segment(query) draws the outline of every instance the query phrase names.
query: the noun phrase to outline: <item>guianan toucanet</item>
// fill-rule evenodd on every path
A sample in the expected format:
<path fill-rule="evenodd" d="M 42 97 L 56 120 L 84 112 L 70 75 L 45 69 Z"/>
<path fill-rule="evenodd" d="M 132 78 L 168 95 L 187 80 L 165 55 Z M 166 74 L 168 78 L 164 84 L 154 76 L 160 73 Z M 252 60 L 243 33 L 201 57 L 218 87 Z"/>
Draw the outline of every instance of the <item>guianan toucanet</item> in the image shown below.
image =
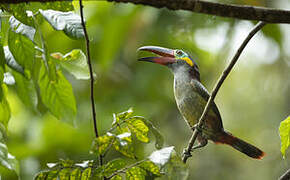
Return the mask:
<path fill-rule="evenodd" d="M 206 88 L 201 83 L 199 69 L 196 63 L 188 54 L 181 50 L 174 50 L 166 48 L 154 46 L 145 46 L 138 49 L 140 51 L 145 51 L 152 52 L 160 56 L 157 57 L 145 57 L 138 59 L 141 61 L 151 62 L 167 66 L 171 69 L 174 75 L 174 94 L 178 109 L 189 126 L 192 129 L 196 128 L 196 125 L 200 117 L 209 98 L 209 94 Z M 207 143 L 209 139 L 216 143 L 227 144 L 239 151 L 253 158 L 260 159 L 266 154 L 256 147 L 236 137 L 224 130 L 221 117 L 218 109 L 215 103 L 212 103 L 209 113 L 207 115 L 203 125 L 198 134 L 197 139 L 199 143 L 193 149 L 204 147 Z"/>

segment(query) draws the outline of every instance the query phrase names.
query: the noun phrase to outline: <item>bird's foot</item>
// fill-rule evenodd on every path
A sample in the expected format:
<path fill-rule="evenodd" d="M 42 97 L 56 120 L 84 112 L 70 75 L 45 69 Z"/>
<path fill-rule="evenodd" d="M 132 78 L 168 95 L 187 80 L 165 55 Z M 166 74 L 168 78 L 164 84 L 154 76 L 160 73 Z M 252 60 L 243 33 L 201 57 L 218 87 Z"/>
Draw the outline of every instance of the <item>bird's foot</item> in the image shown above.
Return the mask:
<path fill-rule="evenodd" d="M 202 127 L 199 127 L 198 124 L 195 124 L 192 128 L 192 130 L 196 130 L 198 133 L 202 133 Z"/>
<path fill-rule="evenodd" d="M 189 158 L 187 157 L 192 157 L 191 152 L 192 151 L 188 151 L 185 147 L 183 150 L 183 153 L 182 153 L 184 157 Z"/>

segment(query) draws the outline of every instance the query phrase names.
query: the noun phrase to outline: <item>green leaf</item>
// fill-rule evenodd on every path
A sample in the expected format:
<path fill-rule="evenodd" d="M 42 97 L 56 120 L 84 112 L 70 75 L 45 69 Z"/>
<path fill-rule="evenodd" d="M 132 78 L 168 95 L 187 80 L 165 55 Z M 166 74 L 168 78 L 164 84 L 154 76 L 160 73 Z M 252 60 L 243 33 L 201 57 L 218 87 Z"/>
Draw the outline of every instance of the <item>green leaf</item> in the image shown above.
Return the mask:
<path fill-rule="evenodd" d="M 128 110 L 117 114 L 117 118 L 121 119 L 122 120 L 128 119 L 130 116 L 131 118 L 131 116 L 133 113 L 133 108 L 129 108 Z"/>
<path fill-rule="evenodd" d="M 105 152 L 110 145 L 111 144 L 112 144 L 115 138 L 114 136 L 104 135 L 102 136 L 100 136 L 93 141 L 93 144 L 91 149 L 91 153 L 96 153 L 94 154 L 100 155 L 104 153 L 105 153 Z"/>
<path fill-rule="evenodd" d="M 68 168 L 63 168 L 65 169 L 60 170 L 58 174 L 58 178 L 61 180 L 70 180 L 70 176 L 72 169 Z"/>
<path fill-rule="evenodd" d="M 134 117 L 128 121 L 128 126 L 132 133 L 133 132 L 136 136 L 136 138 L 142 142 L 146 142 L 145 143 L 149 142 L 148 133 L 149 129 L 144 123 L 141 119 L 136 116 L 137 117 Z"/>
<path fill-rule="evenodd" d="M 40 171 L 42 172 L 37 173 L 35 177 L 34 176 L 34 180 L 47 180 L 47 175 L 48 177 L 49 172 L 45 171 Z"/>
<path fill-rule="evenodd" d="M 19 167 L 18 162 L 15 158 L 14 156 L 13 156 L 9 153 L 8 152 L 7 146 L 4 144 L 0 142 L 0 166 L 3 166 L 8 169 L 11 170 L 15 171 L 19 176 Z"/>
<path fill-rule="evenodd" d="M 37 105 L 38 101 L 38 99 L 36 91 L 35 86 L 32 80 L 29 80 L 23 77 L 23 76 L 16 72 L 12 72 L 13 75 L 15 79 L 15 86 L 18 96 L 22 101 L 23 103 L 33 109 L 35 109 Z"/>
<path fill-rule="evenodd" d="M 8 35 L 8 43 L 9 49 L 13 55 L 13 56 L 18 64 L 24 68 L 24 73 L 26 77 L 30 78 L 31 76 L 31 71 L 33 70 L 34 60 L 34 55 L 35 51 L 33 42 L 28 38 L 27 37 L 20 34 L 13 32 L 10 28 Z"/>
<path fill-rule="evenodd" d="M 74 10 L 74 8 L 72 4 L 72 1 L 56 1 L 54 2 L 42 2 L 41 4 L 43 9 L 50 9 L 62 11 L 70 11 Z"/>
<path fill-rule="evenodd" d="M 9 20 L 9 23 L 11 28 L 14 32 L 25 36 L 31 40 L 32 42 L 34 39 L 34 38 L 36 30 L 32 27 L 24 24 L 19 21 L 13 16 L 11 16 Z"/>
<path fill-rule="evenodd" d="M 130 169 L 126 171 L 126 179 L 129 180 L 145 180 L 146 172 L 146 171 L 138 167 L 134 167 L 130 168 Z"/>
<path fill-rule="evenodd" d="M 105 176 L 109 176 L 115 172 L 116 171 L 125 167 L 126 163 L 127 162 L 123 159 L 115 159 L 111 161 L 106 164 L 104 170 L 103 175 Z"/>
<path fill-rule="evenodd" d="M 148 171 L 157 176 L 161 176 L 160 169 L 159 167 L 152 162 L 150 161 L 146 161 L 142 163 L 139 167 L 140 167 L 146 170 L 147 171 Z"/>
<path fill-rule="evenodd" d="M 155 151 L 148 157 L 150 161 L 154 162 L 153 163 L 162 167 L 163 166 L 170 160 L 171 155 L 174 151 L 174 147 L 172 146 L 168 147 L 167 147 L 160 150 Z"/>
<path fill-rule="evenodd" d="M 162 148 L 164 143 L 164 139 L 162 135 L 159 131 L 152 123 L 153 122 L 151 122 L 145 118 L 141 116 L 133 116 L 143 121 L 149 129 L 150 131 L 151 132 L 152 132 L 155 137 L 156 141 L 155 139 L 156 143 L 155 141 L 155 146 L 157 149 L 161 149 Z"/>
<path fill-rule="evenodd" d="M 49 171 L 49 172 L 44 180 L 56 180 L 59 172 L 59 170 L 51 170 L 53 171 Z"/>
<path fill-rule="evenodd" d="M 14 58 L 11 52 L 10 51 L 8 46 L 4 46 L 3 48 L 4 48 L 5 59 L 6 63 L 11 69 L 16 71 L 24 75 L 24 71 L 23 67 L 18 64 Z"/>
<path fill-rule="evenodd" d="M 3 47 L 1 43 L 0 44 L 0 84 L 1 84 L 4 78 L 5 66 L 5 56 Z"/>
<path fill-rule="evenodd" d="M 115 176 L 110 179 L 113 180 L 122 180 L 123 179 L 122 176 L 118 175 L 115 175 Z"/>
<path fill-rule="evenodd" d="M 285 120 L 280 123 L 279 131 L 281 140 L 281 152 L 283 156 L 284 159 L 285 157 L 286 151 L 288 148 L 290 144 L 290 116 L 288 116 Z"/>
<path fill-rule="evenodd" d="M 12 14 L 13 14 L 14 17 L 23 23 L 30 26 L 34 26 L 34 22 L 32 18 L 33 17 L 28 17 L 26 11 L 29 10 L 29 6 L 25 3 L 19 3 L 17 4 L 1 4 L 1 8 L 5 9 L 8 12 Z"/>
<path fill-rule="evenodd" d="M 53 53 L 51 56 L 59 62 L 61 66 L 74 76 L 77 79 L 88 79 L 90 78 L 89 69 L 87 63 L 86 57 L 84 53 L 79 49 L 75 49 L 70 52 L 64 55 L 64 56 L 60 53 Z"/>
<path fill-rule="evenodd" d="M 127 120 L 131 115 L 132 117 L 133 112 L 133 108 L 129 108 L 128 110 L 117 114 L 114 113 L 113 116 L 113 120 L 112 125 L 115 125 L 120 123 L 120 121 L 124 121 Z"/>
<path fill-rule="evenodd" d="M 72 170 L 70 176 L 70 180 L 80 180 L 81 178 L 82 173 L 80 168 L 76 168 Z"/>
<path fill-rule="evenodd" d="M 48 63 L 48 64 L 50 71 L 48 72 L 44 64 L 42 62 L 41 68 L 39 74 L 38 84 L 40 89 L 40 94 L 43 102 L 45 106 L 49 109 L 51 113 L 59 119 L 61 119 L 67 121 L 72 122 L 75 116 L 76 112 L 76 105 L 75 98 L 73 92 L 72 86 L 64 76 L 60 70 L 55 70 L 55 68 L 52 62 Z"/>
<path fill-rule="evenodd" d="M 113 144 L 115 149 L 124 155 L 131 158 L 136 158 L 134 154 L 134 149 L 132 145 L 131 133 L 127 132 L 120 134 L 116 136 L 112 134 L 108 133 L 109 134 L 116 137 L 116 140 Z"/>
<path fill-rule="evenodd" d="M 81 180 L 91 180 L 92 170 L 92 168 L 86 168 L 82 173 Z"/>
<path fill-rule="evenodd" d="M 10 108 L 8 103 L 6 99 L 6 95 L 7 89 L 6 85 L 0 83 L 0 125 L 2 124 L 6 130 L 11 114 L 10 109 Z"/>
<path fill-rule="evenodd" d="M 78 39 L 83 38 L 84 38 L 84 33 L 83 28 L 81 24 L 81 20 L 80 16 L 72 12 L 64 12 L 52 10 L 42 10 L 40 9 L 39 11 L 42 15 L 51 25 L 55 30 L 60 30 L 64 31 L 65 34 L 72 38 Z"/>

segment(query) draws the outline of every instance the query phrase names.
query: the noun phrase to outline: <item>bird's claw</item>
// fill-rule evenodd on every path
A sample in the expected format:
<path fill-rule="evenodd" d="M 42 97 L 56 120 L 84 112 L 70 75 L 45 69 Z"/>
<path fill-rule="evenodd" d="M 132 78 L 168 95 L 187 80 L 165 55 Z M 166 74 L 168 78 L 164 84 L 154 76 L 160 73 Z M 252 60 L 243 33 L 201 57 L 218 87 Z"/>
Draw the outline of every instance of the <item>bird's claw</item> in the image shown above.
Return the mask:
<path fill-rule="evenodd" d="M 183 149 L 183 156 L 189 158 L 187 157 L 192 157 L 191 153 L 192 151 L 193 150 L 188 151 L 187 149 Z"/>
<path fill-rule="evenodd" d="M 192 129 L 197 131 L 198 133 L 202 133 L 202 128 L 197 125 L 199 124 L 195 124 Z"/>

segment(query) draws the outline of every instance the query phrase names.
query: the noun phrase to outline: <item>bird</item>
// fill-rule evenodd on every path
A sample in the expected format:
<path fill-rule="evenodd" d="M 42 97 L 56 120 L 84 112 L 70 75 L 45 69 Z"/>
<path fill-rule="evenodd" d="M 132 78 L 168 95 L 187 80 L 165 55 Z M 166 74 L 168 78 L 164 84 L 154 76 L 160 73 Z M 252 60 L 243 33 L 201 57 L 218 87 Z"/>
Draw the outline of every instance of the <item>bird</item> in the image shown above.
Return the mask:
<path fill-rule="evenodd" d="M 210 140 L 217 144 L 226 144 L 254 159 L 262 159 L 265 154 L 262 150 L 234 136 L 230 133 L 224 130 L 221 116 L 217 106 L 214 102 L 212 104 L 204 122 L 201 128 L 198 128 L 197 124 L 199 119 L 202 114 L 210 95 L 205 86 L 201 83 L 200 78 L 199 68 L 195 60 L 190 57 L 187 53 L 179 49 L 172 49 L 156 46 L 142 46 L 136 51 L 145 51 L 153 53 L 157 55 L 156 57 L 142 57 L 137 60 L 141 61 L 150 62 L 166 66 L 171 70 L 174 76 L 174 94 L 176 103 L 179 110 L 184 119 L 192 130 L 197 129 L 199 133 L 198 132 L 197 138 L 198 144 L 193 147 L 192 150 L 206 146 L 209 140 Z"/>

